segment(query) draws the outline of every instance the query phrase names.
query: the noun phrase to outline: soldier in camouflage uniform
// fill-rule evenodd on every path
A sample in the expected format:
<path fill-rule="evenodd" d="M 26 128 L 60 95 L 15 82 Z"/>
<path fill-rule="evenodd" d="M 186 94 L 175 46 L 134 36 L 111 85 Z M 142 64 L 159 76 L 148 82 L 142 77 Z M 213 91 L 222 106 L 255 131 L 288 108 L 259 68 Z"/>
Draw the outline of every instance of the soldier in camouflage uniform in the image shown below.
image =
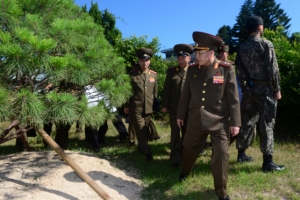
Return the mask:
<path fill-rule="evenodd" d="M 133 88 L 133 95 L 128 102 L 124 105 L 124 113 L 129 114 L 132 125 L 135 130 L 138 141 L 138 147 L 146 157 L 147 161 L 153 160 L 151 150 L 148 144 L 149 126 L 151 121 L 151 115 L 153 111 L 153 104 L 154 98 L 157 98 L 158 92 L 157 77 L 157 73 L 149 69 L 150 63 L 150 59 L 154 54 L 152 49 L 146 48 L 141 48 L 136 51 L 136 54 L 139 59 L 138 64 L 139 62 L 140 68 L 138 69 L 130 71 L 132 90 Z"/>
<path fill-rule="evenodd" d="M 260 138 L 260 147 L 263 154 L 263 164 L 262 168 L 264 172 L 276 170 L 278 171 L 286 168 L 284 166 L 273 163 L 272 156 L 274 152 L 274 141 L 273 132 L 275 121 L 277 106 L 277 100 L 281 99 L 280 76 L 273 43 L 261 37 L 263 33 L 263 21 L 261 17 L 255 16 L 251 16 L 246 21 L 246 28 L 250 36 L 238 49 L 236 61 L 237 72 L 242 89 L 243 97 L 241 105 L 242 125 L 240 132 L 237 138 L 236 146 L 238 150 L 237 162 L 249 162 L 253 160 L 252 157 L 246 155 L 245 151 L 250 145 L 253 135 L 253 130 L 254 126 L 258 121 L 258 134 Z"/>
<path fill-rule="evenodd" d="M 176 121 L 178 104 L 180 99 L 181 94 L 184 84 L 189 63 L 191 59 L 190 55 L 193 53 L 193 46 L 186 44 L 178 44 L 174 46 L 174 50 L 177 55 L 178 66 L 170 67 L 167 72 L 165 80 L 163 92 L 162 97 L 162 112 L 168 112 L 169 114 L 171 130 L 171 146 L 170 163 L 172 167 L 178 167 L 182 160 L 182 140 L 187 127 L 187 123 L 180 128 L 177 125 Z M 181 131 L 182 138 L 179 136 Z"/>

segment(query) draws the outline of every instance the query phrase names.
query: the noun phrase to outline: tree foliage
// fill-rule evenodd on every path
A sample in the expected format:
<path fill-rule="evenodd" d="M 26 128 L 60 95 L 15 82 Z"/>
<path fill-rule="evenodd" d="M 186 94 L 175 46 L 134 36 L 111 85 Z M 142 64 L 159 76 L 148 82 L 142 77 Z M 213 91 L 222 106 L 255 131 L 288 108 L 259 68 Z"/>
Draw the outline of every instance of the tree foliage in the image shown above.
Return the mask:
<path fill-rule="evenodd" d="M 225 26 L 225 25 L 221 27 L 218 31 L 217 36 L 221 37 L 223 40 L 224 44 L 228 45 L 229 47 L 229 52 L 230 54 L 236 51 L 236 47 L 233 40 L 232 39 L 232 30 L 230 26 Z"/>
<path fill-rule="evenodd" d="M 96 3 L 91 2 L 91 6 L 88 12 L 91 17 L 92 16 L 94 18 L 94 22 L 104 28 L 104 33 L 105 37 L 109 42 L 111 45 L 115 46 L 117 40 L 121 39 L 122 38 L 122 34 L 120 30 L 117 28 L 116 27 L 116 17 L 106 9 L 103 11 L 101 11 L 100 12 L 97 1 Z M 86 5 L 82 7 L 82 8 L 84 12 L 87 12 L 87 10 Z"/>
<path fill-rule="evenodd" d="M 286 33 L 290 26 L 289 21 L 290 23 L 291 17 L 290 19 L 284 11 L 284 10 L 280 8 L 280 4 L 276 4 L 275 0 L 256 0 L 253 7 L 253 14 L 259 16 L 261 16 L 264 21 L 264 27 L 269 29 L 272 30 L 276 30 L 277 26 L 279 26 L 279 25 L 283 27 L 285 32 Z"/>
<path fill-rule="evenodd" d="M 232 29 L 233 43 L 235 47 L 238 47 L 239 45 L 240 44 L 247 39 L 248 35 L 248 34 L 245 28 L 245 22 L 248 17 L 253 15 L 253 0 L 246 0 L 244 4 L 243 4 L 239 13 L 237 17 L 236 18 L 236 22 L 233 27 Z"/>
<path fill-rule="evenodd" d="M 51 0 L 45 1 L 33 0 L 29 1 L 17 0 L 9 0 L 1 2 L 0 13 L 0 57 L 0 101 L 4 102 L 3 96 L 7 95 L 9 99 L 6 103 L 5 109 L 13 107 L 7 114 L 0 113 L 0 119 L 16 118 L 25 123 L 35 123 L 41 124 L 50 120 L 56 123 L 70 123 L 76 120 L 82 119 L 83 113 L 92 110 L 85 106 L 78 106 L 86 85 L 94 85 L 100 91 L 104 93 L 112 105 L 117 107 L 122 105 L 128 98 L 130 94 L 130 85 L 123 58 L 117 55 L 105 37 L 103 28 L 94 22 L 94 20 L 71 0 Z M 105 109 L 105 105 L 100 103 L 98 107 L 102 107 L 97 126 L 102 122 L 109 111 Z M 46 90 L 45 86 L 50 84 L 54 86 Z M 0 108 L 0 112 L 6 111 Z"/>
<path fill-rule="evenodd" d="M 246 20 L 249 16 L 256 15 L 262 17 L 264 23 L 264 27 L 274 31 L 278 25 L 284 26 L 285 34 L 287 33 L 290 26 L 289 22 L 291 20 L 284 11 L 284 10 L 280 8 L 280 4 L 276 4 L 274 0 L 245 0 L 244 4 L 242 5 L 239 13 L 236 18 L 236 22 L 233 26 L 232 29 L 228 28 L 230 26 L 224 26 L 220 28 L 218 33 L 224 36 L 220 31 L 224 32 L 226 29 L 226 32 L 231 33 L 231 38 L 226 38 L 230 45 L 230 49 L 232 49 L 231 53 L 235 52 L 237 47 L 248 38 L 248 34 L 245 28 L 245 24 Z"/>
<path fill-rule="evenodd" d="M 300 43 L 295 40 L 290 40 L 285 34 L 285 29 L 281 26 L 277 26 L 276 30 L 272 30 L 266 29 L 263 36 L 272 41 L 274 45 L 278 64 L 280 69 L 281 81 L 281 87 L 282 99 L 278 101 L 279 103 L 277 118 L 277 127 L 285 130 L 286 131 L 292 132 L 291 137 L 293 133 L 295 136 L 300 133 L 294 128 L 298 127 L 298 120 L 300 117 L 300 104 L 298 100 L 300 97 L 300 52 Z"/>

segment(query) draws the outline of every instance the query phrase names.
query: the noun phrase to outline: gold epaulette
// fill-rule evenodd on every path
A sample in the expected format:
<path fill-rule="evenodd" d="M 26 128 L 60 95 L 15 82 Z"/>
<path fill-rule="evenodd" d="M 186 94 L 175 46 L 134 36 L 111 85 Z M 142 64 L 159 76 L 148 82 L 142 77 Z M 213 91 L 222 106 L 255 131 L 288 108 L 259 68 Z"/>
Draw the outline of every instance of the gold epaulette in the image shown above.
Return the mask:
<path fill-rule="evenodd" d="M 225 67 L 229 68 L 232 67 L 232 63 L 227 61 L 219 61 L 219 66 Z"/>
<path fill-rule="evenodd" d="M 152 73 L 156 74 L 158 73 L 152 70 L 148 70 Z"/>

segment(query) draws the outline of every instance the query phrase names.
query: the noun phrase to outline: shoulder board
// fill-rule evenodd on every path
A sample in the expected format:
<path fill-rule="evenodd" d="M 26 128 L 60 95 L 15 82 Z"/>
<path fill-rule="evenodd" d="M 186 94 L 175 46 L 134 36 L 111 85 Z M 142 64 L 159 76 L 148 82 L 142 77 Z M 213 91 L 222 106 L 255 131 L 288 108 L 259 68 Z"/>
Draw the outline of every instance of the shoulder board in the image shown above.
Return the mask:
<path fill-rule="evenodd" d="M 232 63 L 227 61 L 220 61 L 219 63 L 219 67 L 220 66 L 229 68 L 232 67 Z"/>
<path fill-rule="evenodd" d="M 152 70 L 148 70 L 152 73 L 156 74 L 158 73 Z"/>
<path fill-rule="evenodd" d="M 198 63 L 193 63 L 189 65 L 188 68 L 197 67 L 199 66 Z"/>

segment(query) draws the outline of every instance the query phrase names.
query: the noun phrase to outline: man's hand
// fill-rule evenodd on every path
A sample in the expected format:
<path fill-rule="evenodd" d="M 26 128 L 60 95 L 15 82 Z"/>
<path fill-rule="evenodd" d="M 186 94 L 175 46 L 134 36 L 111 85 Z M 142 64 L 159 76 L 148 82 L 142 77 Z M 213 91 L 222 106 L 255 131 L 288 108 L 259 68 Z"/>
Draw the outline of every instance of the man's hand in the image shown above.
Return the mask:
<path fill-rule="evenodd" d="M 162 108 L 162 112 L 165 113 L 167 112 L 167 108 Z"/>
<path fill-rule="evenodd" d="M 177 124 L 180 129 L 182 125 L 183 127 L 184 125 L 184 120 L 178 119 L 177 120 Z"/>
<path fill-rule="evenodd" d="M 274 96 L 275 100 L 278 100 L 282 98 L 281 93 L 280 91 L 279 91 L 275 93 L 275 98 Z"/>
<path fill-rule="evenodd" d="M 238 127 L 230 127 L 230 132 L 233 137 L 237 135 L 238 135 L 240 128 Z"/>
<path fill-rule="evenodd" d="M 124 108 L 124 112 L 125 114 L 129 114 L 129 108 Z"/>

